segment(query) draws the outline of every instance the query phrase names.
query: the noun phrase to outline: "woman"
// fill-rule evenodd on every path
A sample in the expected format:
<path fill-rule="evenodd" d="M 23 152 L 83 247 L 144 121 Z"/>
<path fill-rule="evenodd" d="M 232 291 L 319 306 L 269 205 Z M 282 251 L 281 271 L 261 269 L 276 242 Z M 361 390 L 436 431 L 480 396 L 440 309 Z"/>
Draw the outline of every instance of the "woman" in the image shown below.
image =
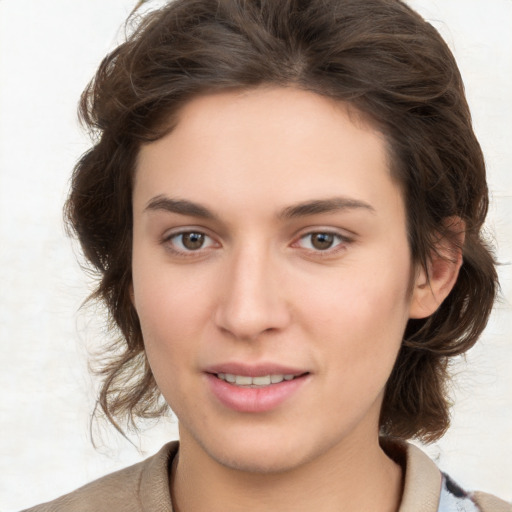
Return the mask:
<path fill-rule="evenodd" d="M 169 406 L 179 419 L 180 442 L 167 445 L 156 456 L 33 510 L 308 510 L 437 511 L 510 510 L 510 506 L 492 496 L 464 491 L 406 440 L 436 441 L 448 428 L 447 367 L 450 358 L 469 350 L 483 330 L 494 301 L 497 281 L 493 258 L 480 234 L 488 204 L 483 157 L 473 131 L 461 79 L 452 55 L 436 31 L 403 3 L 394 0 L 296 1 L 176 1 L 147 16 L 129 40 L 106 57 L 82 99 L 81 112 L 86 123 L 97 132 L 97 142 L 77 163 L 66 213 L 87 258 L 102 278 L 94 297 L 103 300 L 122 335 L 115 358 L 106 363 L 99 405 L 117 428 L 125 418 L 161 416 Z"/>

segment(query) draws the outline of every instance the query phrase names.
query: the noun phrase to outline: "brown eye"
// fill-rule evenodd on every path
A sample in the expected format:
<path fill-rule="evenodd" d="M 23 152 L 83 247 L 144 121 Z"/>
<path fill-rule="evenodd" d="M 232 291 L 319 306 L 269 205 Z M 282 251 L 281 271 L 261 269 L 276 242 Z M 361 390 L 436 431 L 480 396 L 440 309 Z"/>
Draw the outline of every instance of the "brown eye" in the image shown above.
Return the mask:
<path fill-rule="evenodd" d="M 184 233 L 181 235 L 183 247 L 189 250 L 195 250 L 200 249 L 204 244 L 205 240 L 205 236 L 203 233 L 193 232 L 188 233 Z"/>
<path fill-rule="evenodd" d="M 327 231 L 324 232 L 320 231 L 318 232 L 311 232 L 301 237 L 297 244 L 301 248 L 311 251 L 322 252 L 332 251 L 345 246 L 350 242 L 350 240 L 339 234 Z"/>
<path fill-rule="evenodd" d="M 200 231 L 185 231 L 171 235 L 167 238 L 165 242 L 174 252 L 183 254 L 202 251 L 216 246 L 215 242 L 211 237 Z"/>
<path fill-rule="evenodd" d="M 311 237 L 311 244 L 315 249 L 320 250 L 326 250 L 332 247 L 335 239 L 335 235 L 330 233 L 314 233 L 310 235 Z"/>

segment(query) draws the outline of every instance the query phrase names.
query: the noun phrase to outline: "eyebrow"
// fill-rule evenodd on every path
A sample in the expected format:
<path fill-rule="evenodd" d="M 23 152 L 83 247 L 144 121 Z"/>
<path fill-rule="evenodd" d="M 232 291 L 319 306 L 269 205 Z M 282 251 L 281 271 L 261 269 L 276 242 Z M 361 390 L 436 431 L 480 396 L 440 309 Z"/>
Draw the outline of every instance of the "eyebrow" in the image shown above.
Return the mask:
<path fill-rule="evenodd" d="M 278 214 L 279 218 L 290 219 L 307 216 L 328 213 L 333 213 L 338 211 L 360 209 L 366 210 L 372 213 L 375 213 L 375 209 L 369 204 L 360 200 L 344 197 L 335 197 L 327 199 L 312 200 L 287 207 Z"/>
<path fill-rule="evenodd" d="M 281 219 L 290 219 L 303 217 L 346 210 L 362 209 L 375 214 L 375 209 L 369 204 L 363 201 L 355 199 L 343 197 L 335 197 L 327 199 L 311 200 L 286 207 L 278 213 L 277 217 Z M 213 220 L 218 219 L 217 215 L 204 206 L 188 200 L 182 199 L 175 199 L 160 195 L 151 199 L 146 206 L 144 211 L 165 211 L 182 215 Z"/>
<path fill-rule="evenodd" d="M 167 212 L 206 219 L 215 219 L 218 217 L 205 207 L 197 203 L 182 199 L 174 199 L 161 195 L 159 195 L 151 199 L 147 204 L 144 211 L 167 211 Z"/>

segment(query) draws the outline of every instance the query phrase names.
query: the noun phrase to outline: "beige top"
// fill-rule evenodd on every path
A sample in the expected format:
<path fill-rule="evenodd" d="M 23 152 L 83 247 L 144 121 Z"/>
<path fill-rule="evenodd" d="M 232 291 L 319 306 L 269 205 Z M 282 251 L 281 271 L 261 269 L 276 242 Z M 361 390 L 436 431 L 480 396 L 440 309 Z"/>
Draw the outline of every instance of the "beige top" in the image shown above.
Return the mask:
<path fill-rule="evenodd" d="M 28 509 L 22 512 L 173 512 L 169 487 L 169 472 L 170 464 L 177 452 L 179 444 L 175 441 L 165 445 L 158 453 L 139 463 L 103 477 L 51 502 Z M 394 445 L 392 456 L 402 460 L 405 465 L 405 481 L 403 498 L 398 512 L 443 512 L 451 509 L 440 506 L 444 477 L 435 464 L 418 448 L 410 444 Z M 471 498 L 483 512 L 512 512 L 512 506 L 501 500 L 485 493 L 473 493 Z M 470 509 L 454 508 L 463 512 Z"/>

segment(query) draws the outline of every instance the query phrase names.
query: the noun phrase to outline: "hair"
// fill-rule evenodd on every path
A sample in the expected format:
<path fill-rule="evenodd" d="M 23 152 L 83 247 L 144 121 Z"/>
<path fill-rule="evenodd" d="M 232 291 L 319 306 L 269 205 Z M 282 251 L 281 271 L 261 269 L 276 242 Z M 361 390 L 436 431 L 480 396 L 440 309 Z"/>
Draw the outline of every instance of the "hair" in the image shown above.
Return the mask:
<path fill-rule="evenodd" d="M 102 301 L 107 308 L 110 325 L 119 336 L 106 348 L 100 372 L 103 377 L 98 403 L 106 416 L 119 430 L 121 419 L 134 427 L 136 418 L 160 417 L 166 410 L 146 357 L 140 324 L 131 299 L 132 190 L 139 148 L 171 131 L 181 107 L 196 96 L 222 90 L 250 89 L 262 86 L 295 87 L 349 104 L 382 132 L 388 142 L 392 176 L 402 187 L 407 216 L 407 228 L 412 261 L 425 267 L 442 237 L 456 244 L 461 230 L 448 221 L 458 216 L 465 225 L 462 268 L 451 294 L 429 318 L 408 321 L 400 352 L 386 388 L 380 419 L 380 435 L 431 442 L 442 436 L 449 424 L 449 359 L 468 350 L 476 342 L 489 317 L 498 287 L 494 259 L 480 232 L 489 206 L 483 155 L 473 130 L 461 76 L 451 51 L 435 29 L 400 0 L 176 0 L 144 16 L 127 40 L 106 56 L 81 98 L 80 116 L 93 135 L 94 144 L 76 164 L 65 214 L 70 230 L 78 236 L 86 259 L 100 278 L 91 299 Z"/>

